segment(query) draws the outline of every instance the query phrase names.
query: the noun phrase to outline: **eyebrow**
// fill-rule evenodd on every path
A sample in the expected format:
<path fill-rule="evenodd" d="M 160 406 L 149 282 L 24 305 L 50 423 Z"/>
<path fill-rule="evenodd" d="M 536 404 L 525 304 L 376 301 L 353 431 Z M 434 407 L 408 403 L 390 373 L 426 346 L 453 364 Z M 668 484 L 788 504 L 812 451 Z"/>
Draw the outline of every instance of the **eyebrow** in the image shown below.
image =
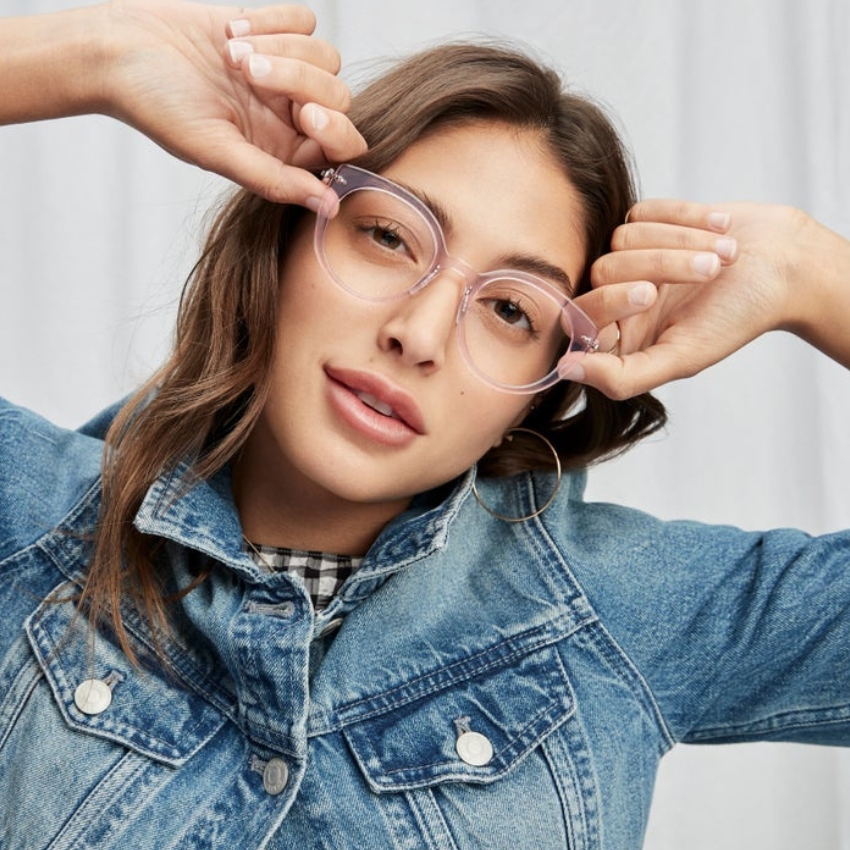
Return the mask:
<path fill-rule="evenodd" d="M 523 271 L 541 277 L 549 279 L 560 287 L 571 297 L 574 292 L 574 286 L 568 274 L 561 268 L 538 257 L 524 254 L 511 254 L 500 257 L 499 261 L 500 267 Z"/>
<path fill-rule="evenodd" d="M 518 270 L 550 280 L 564 290 L 568 297 L 572 297 L 576 288 L 568 274 L 561 268 L 537 256 L 521 253 L 501 254 L 496 263 L 496 268 Z M 392 181 L 414 196 L 430 210 L 439 224 L 446 239 L 450 237 L 453 228 L 450 216 L 444 207 L 426 193 L 400 181 Z"/>

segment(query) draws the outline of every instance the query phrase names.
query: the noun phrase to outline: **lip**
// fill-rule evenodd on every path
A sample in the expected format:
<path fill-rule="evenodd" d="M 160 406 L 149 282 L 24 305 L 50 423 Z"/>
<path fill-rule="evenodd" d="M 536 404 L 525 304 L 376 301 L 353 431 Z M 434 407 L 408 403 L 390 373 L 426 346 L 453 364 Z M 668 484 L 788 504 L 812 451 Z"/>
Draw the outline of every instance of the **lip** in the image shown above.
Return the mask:
<path fill-rule="evenodd" d="M 365 430 L 380 441 L 390 444 L 399 444 L 407 442 L 417 435 L 424 435 L 427 431 L 424 418 L 417 404 L 409 394 L 379 373 L 327 366 L 323 369 L 330 380 L 333 399 L 347 419 L 360 430 Z M 361 400 L 358 394 L 368 394 L 381 404 L 390 407 L 395 417 L 384 416 Z"/>

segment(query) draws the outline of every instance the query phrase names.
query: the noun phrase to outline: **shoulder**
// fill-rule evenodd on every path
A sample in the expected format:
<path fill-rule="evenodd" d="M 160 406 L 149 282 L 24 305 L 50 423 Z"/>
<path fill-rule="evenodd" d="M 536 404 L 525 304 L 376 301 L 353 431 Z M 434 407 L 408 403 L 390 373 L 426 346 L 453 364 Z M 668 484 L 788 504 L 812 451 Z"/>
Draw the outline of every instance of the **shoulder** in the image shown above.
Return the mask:
<path fill-rule="evenodd" d="M 103 441 L 95 437 L 59 427 L 30 411 L 0 398 L 0 558 L 31 542 L 58 524 L 99 478 Z"/>

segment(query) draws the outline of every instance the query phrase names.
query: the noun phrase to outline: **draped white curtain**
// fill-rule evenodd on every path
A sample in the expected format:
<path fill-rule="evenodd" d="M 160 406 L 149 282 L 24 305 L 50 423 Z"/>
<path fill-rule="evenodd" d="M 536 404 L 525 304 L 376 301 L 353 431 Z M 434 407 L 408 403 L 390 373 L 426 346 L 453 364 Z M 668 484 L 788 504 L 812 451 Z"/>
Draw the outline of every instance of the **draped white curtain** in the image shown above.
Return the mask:
<path fill-rule="evenodd" d="M 643 194 L 713 200 L 753 199 L 798 205 L 850 237 L 850 4 L 845 0 L 514 0 L 420 0 L 390 4 L 368 0 L 315 0 L 321 34 L 342 49 L 348 81 L 363 79 L 377 57 L 393 56 L 438 39 L 484 34 L 522 40 L 560 67 L 572 85 L 594 94 L 619 116 L 638 163 Z M 177 162 L 123 127 L 98 117 L 3 129 L 0 139 L 0 393 L 64 424 L 76 425 L 131 388 L 153 368 L 167 348 L 179 287 L 197 252 L 205 211 L 225 184 Z M 698 378 L 663 389 L 672 420 L 666 433 L 591 475 L 590 497 L 629 503 L 665 517 L 685 516 L 755 528 L 789 524 L 817 533 L 846 526 L 850 513 L 847 474 L 850 469 L 850 376 L 791 337 L 776 333 Z M 647 840 L 649 850 L 756 850 L 850 850 L 850 757 L 837 751 L 786 745 L 679 748 L 663 762 Z M 26 14 L 71 5 L 63 0 L 3 0 L 0 15 Z"/>

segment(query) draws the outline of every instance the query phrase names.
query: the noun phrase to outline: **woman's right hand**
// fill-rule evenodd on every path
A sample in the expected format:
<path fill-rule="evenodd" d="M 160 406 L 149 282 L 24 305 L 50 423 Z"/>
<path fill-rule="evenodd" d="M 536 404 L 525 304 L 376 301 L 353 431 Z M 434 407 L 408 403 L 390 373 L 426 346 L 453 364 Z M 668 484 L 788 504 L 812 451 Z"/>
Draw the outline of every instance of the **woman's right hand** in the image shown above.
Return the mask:
<path fill-rule="evenodd" d="M 364 141 L 345 114 L 351 98 L 347 86 L 336 76 L 340 58 L 334 47 L 311 36 L 316 22 L 309 9 L 289 4 L 249 10 L 167 0 L 114 0 L 67 13 L 6 20 L 0 26 L 0 46 L 7 72 L 0 101 L 0 124 L 93 111 L 111 115 L 138 129 L 175 156 L 226 177 L 274 201 L 293 202 L 316 207 L 326 188 L 310 171 L 328 162 L 353 158 L 367 149 Z"/>

